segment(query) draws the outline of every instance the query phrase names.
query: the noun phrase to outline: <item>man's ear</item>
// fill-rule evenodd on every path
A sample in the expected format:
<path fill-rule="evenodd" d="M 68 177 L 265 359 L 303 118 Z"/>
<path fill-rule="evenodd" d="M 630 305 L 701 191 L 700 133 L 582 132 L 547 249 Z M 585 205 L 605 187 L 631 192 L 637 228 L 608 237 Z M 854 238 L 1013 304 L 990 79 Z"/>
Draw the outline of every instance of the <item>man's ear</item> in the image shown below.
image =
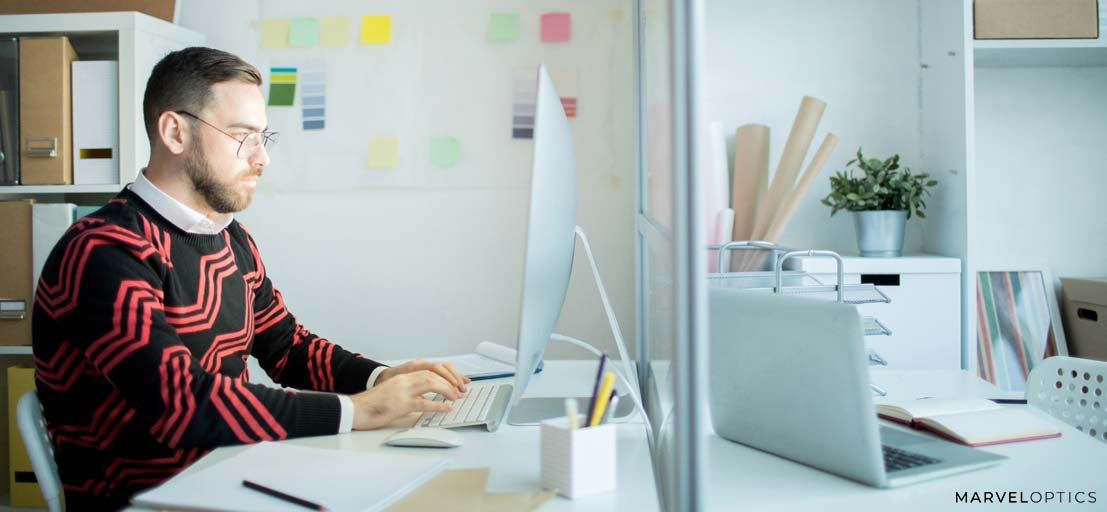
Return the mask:
<path fill-rule="evenodd" d="M 157 132 L 158 138 L 170 154 L 179 155 L 183 153 L 188 145 L 191 141 L 190 127 L 182 116 L 174 112 L 162 112 L 158 119 L 157 126 Z"/>

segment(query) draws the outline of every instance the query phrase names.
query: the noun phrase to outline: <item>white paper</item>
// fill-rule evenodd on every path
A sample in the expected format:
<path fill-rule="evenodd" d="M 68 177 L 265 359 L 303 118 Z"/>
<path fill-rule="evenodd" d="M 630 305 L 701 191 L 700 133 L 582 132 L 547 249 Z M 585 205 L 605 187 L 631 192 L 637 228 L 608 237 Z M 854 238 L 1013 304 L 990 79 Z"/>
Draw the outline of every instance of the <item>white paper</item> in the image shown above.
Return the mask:
<path fill-rule="evenodd" d="M 263 442 L 247 448 L 242 452 L 194 473 L 177 476 L 160 486 L 135 496 L 133 504 L 154 508 L 177 508 L 219 511 L 287 511 L 302 512 L 305 508 L 242 486 L 244 480 L 249 480 L 262 485 L 324 506 L 330 510 L 347 511 L 379 511 L 398 500 L 439 473 L 447 465 L 448 459 L 435 456 L 369 453 L 356 451 L 315 448 L 282 443 Z"/>
<path fill-rule="evenodd" d="M 463 374 L 470 377 L 492 374 L 514 374 L 515 366 L 516 350 L 490 342 L 485 341 L 478 345 L 475 353 L 459 355 L 428 358 L 430 361 L 451 363 Z"/>

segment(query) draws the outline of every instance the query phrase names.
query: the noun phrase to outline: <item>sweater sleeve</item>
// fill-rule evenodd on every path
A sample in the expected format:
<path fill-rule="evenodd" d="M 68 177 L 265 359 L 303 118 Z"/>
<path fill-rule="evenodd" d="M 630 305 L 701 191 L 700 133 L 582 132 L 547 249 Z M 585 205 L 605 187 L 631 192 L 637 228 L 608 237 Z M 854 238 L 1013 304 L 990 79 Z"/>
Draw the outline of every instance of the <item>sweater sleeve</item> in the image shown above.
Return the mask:
<path fill-rule="evenodd" d="M 255 339 L 250 351 L 273 381 L 285 386 L 303 389 L 351 394 L 367 390 L 370 376 L 375 370 L 384 366 L 359 354 L 349 352 L 338 345 L 314 334 L 305 329 L 287 309 L 281 293 L 275 288 L 265 272 L 265 268 L 253 239 L 247 235 L 247 240 L 254 262 L 255 270 L 246 278 L 255 293 Z"/>
<path fill-rule="evenodd" d="M 336 395 L 295 393 L 245 382 L 237 378 L 206 371 L 183 343 L 165 315 L 162 287 L 166 263 L 147 241 L 134 233 L 112 225 L 82 232 L 69 241 L 62 276 L 56 286 L 43 280 L 37 293 L 35 315 L 48 315 L 65 327 L 70 342 L 83 352 L 95 371 L 103 374 L 115 389 L 110 400 L 121 400 L 134 411 L 135 418 L 149 425 L 152 437 L 171 448 L 198 446 L 204 447 L 337 433 L 341 408 Z"/>

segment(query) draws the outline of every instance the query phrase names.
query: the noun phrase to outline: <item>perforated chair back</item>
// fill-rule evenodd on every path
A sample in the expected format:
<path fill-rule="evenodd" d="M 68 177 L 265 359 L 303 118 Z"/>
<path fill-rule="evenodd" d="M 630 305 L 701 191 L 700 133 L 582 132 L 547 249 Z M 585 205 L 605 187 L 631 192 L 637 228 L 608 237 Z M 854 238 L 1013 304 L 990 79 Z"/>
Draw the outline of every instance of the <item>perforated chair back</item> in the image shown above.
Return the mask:
<path fill-rule="evenodd" d="M 1061 356 L 1055 356 L 1044 360 L 1035 366 L 1028 377 L 1026 395 L 1028 404 L 1064 421 L 1100 441 L 1107 443 L 1107 362 Z"/>
<path fill-rule="evenodd" d="M 29 391 L 20 398 L 17 408 L 17 419 L 18 427 L 34 471 L 37 482 L 50 512 L 62 512 L 62 497 L 60 479 L 53 453 L 53 449 L 43 416 L 41 406 L 35 391 Z"/>

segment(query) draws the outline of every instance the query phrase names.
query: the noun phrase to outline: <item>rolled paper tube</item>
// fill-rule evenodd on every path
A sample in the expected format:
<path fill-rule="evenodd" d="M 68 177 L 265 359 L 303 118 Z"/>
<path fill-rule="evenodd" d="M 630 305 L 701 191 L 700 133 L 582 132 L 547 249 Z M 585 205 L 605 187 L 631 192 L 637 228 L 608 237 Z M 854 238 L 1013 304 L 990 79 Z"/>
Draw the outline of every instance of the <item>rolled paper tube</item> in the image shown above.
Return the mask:
<path fill-rule="evenodd" d="M 827 134 L 809 163 L 799 182 L 783 204 L 764 235 L 764 239 L 775 242 L 780 236 L 793 216 L 801 201 L 808 191 L 838 143 L 839 139 L 833 134 Z"/>
<path fill-rule="evenodd" d="M 734 168 L 731 201 L 731 208 L 734 212 L 732 240 L 748 240 L 752 235 L 759 204 L 767 192 L 770 131 L 768 126 L 756 124 L 747 124 L 738 128 L 735 133 Z"/>

